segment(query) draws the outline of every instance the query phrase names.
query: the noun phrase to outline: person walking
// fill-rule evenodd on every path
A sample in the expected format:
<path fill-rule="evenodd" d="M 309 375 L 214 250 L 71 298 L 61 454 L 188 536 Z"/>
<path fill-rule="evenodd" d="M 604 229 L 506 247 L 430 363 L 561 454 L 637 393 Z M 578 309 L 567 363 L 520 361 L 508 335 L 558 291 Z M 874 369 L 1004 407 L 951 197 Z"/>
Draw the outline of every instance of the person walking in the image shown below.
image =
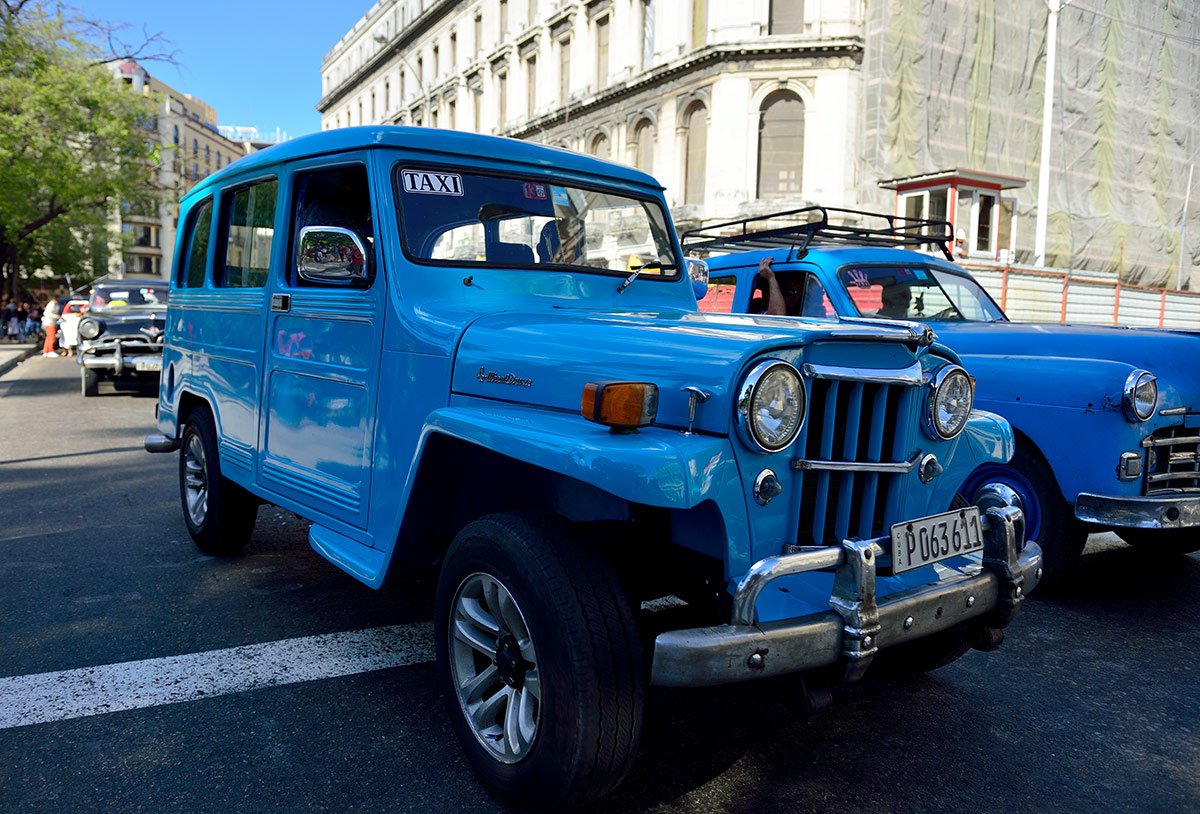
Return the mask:
<path fill-rule="evenodd" d="M 59 303 L 57 297 L 52 295 L 42 310 L 41 323 L 46 338 L 43 344 L 43 357 L 58 357 L 56 346 L 57 324 L 59 313 Z"/>

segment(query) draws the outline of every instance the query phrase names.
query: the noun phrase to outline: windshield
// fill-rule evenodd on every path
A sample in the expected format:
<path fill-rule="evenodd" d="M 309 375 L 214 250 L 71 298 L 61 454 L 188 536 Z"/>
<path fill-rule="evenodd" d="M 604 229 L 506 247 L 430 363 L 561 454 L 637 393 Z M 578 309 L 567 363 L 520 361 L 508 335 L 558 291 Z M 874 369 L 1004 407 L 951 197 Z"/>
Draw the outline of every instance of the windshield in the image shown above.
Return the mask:
<path fill-rule="evenodd" d="M 677 277 L 676 261 L 664 211 L 657 203 L 615 193 L 517 178 L 405 168 L 396 173 L 397 194 L 401 204 L 400 220 L 407 252 L 418 261 L 455 266 L 523 267 L 552 266 L 628 274 L 643 266 L 641 277 Z"/>
<path fill-rule="evenodd" d="M 1005 320 L 1004 315 L 982 288 L 973 279 L 925 267 L 901 266 L 873 266 L 869 267 L 845 267 L 839 270 L 837 278 L 861 316 L 928 321 L 961 321 L 984 322 Z"/>
<path fill-rule="evenodd" d="M 99 287 L 93 290 L 89 304 L 91 308 L 109 309 L 141 306 L 148 307 L 167 305 L 168 288 L 159 286 L 147 286 L 128 285 L 119 287 Z"/>

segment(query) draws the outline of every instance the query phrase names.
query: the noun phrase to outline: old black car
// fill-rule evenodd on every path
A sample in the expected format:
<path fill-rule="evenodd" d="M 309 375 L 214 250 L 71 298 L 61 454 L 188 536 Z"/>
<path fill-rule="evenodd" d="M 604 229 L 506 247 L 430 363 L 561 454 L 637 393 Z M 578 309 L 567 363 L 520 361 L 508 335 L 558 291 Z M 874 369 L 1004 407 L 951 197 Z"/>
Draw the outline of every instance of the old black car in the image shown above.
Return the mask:
<path fill-rule="evenodd" d="M 89 397 L 97 395 L 100 380 L 108 380 L 117 385 L 156 385 L 162 365 L 162 349 L 169 287 L 166 281 L 154 279 L 124 279 L 98 281 L 90 293 L 88 315 L 80 322 L 77 360 L 80 366 L 82 396 Z"/>

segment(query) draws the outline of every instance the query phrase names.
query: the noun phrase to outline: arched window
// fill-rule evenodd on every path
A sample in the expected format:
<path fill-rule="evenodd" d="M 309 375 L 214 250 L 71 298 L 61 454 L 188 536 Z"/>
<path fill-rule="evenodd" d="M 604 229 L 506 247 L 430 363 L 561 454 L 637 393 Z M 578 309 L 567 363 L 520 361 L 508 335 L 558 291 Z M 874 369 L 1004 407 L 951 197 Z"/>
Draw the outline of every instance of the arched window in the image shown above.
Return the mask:
<path fill-rule="evenodd" d="M 690 108 L 685 117 L 685 165 L 684 204 L 703 204 L 705 195 L 705 184 L 707 141 L 707 111 L 704 105 L 697 103 Z"/>
<path fill-rule="evenodd" d="M 656 136 L 656 128 L 650 120 L 644 118 L 636 127 L 634 131 L 634 165 L 639 169 L 649 174 L 653 173 L 653 158 Z"/>
<path fill-rule="evenodd" d="M 608 137 L 605 134 L 601 133 L 595 136 L 591 143 L 591 152 L 594 156 L 605 159 L 609 159 L 611 154 L 610 142 Z"/>
<path fill-rule="evenodd" d="M 758 148 L 758 198 L 796 197 L 800 195 L 801 190 L 804 141 L 804 105 L 800 98 L 791 91 L 781 90 L 770 94 L 764 101 L 760 110 Z"/>

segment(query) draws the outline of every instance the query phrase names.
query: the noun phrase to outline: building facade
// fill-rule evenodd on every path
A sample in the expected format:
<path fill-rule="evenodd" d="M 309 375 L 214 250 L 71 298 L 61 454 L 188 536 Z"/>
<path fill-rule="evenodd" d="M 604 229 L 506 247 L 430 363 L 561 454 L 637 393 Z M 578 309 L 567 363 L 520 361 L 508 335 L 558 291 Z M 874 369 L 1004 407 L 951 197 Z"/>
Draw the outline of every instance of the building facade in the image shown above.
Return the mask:
<path fill-rule="evenodd" d="M 114 75 L 134 92 L 154 98 L 157 112 L 149 128 L 160 145 L 157 164 L 148 168 L 154 175 L 154 195 L 147 201 L 122 203 L 112 219 L 113 239 L 110 246 L 109 273 L 118 276 L 132 274 L 165 277 L 170 274 L 178 220 L 178 201 L 195 183 L 245 154 L 245 146 L 222 135 L 218 130 L 216 110 L 201 100 L 179 92 L 155 78 L 135 61 L 127 60 L 110 65 Z"/>
<path fill-rule="evenodd" d="M 428 125 L 530 139 L 639 166 L 663 182 L 680 228 L 818 203 L 953 219 L 966 253 L 976 260 L 1032 261 L 1047 44 L 1045 0 L 879 0 L 741 0 L 379 0 L 323 58 L 320 110 L 323 129 L 381 123 Z M 1200 105 L 1188 79 L 1200 74 L 1200 19 L 1174 0 L 1138 4 L 1109 0 L 1098 7 L 1069 6 L 1061 13 L 1053 129 L 1047 264 L 1108 272 L 1123 282 L 1188 287 L 1200 262 L 1200 206 L 1190 206 L 1188 170 L 1200 152 Z M 1013 178 L 995 189 L 927 188 L 899 193 L 901 180 L 944 177 Z"/>

